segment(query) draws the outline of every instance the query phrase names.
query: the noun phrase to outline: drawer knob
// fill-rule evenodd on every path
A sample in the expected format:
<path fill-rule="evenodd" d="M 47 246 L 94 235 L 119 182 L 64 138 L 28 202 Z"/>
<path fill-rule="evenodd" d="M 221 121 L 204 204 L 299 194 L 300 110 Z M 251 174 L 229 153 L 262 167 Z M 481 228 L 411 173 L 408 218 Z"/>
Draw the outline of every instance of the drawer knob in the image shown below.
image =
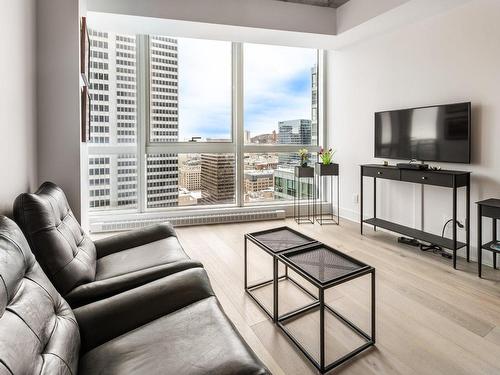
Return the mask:
<path fill-rule="evenodd" d="M 380 171 L 377 172 L 378 175 L 382 175 L 384 173 Z"/>
<path fill-rule="evenodd" d="M 422 179 L 423 180 L 427 180 L 427 177 L 426 176 L 422 176 L 421 180 Z"/>

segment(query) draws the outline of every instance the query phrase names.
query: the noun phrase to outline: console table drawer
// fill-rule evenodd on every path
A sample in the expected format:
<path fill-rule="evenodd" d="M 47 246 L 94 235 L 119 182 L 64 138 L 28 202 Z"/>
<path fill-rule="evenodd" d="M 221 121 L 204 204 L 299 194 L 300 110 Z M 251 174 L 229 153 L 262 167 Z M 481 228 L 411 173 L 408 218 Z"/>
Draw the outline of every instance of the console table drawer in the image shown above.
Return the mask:
<path fill-rule="evenodd" d="M 434 172 L 405 170 L 401 170 L 401 180 L 407 182 L 419 183 L 424 184 L 439 186 L 448 187 L 453 187 L 453 176 L 450 174 L 442 174 Z"/>
<path fill-rule="evenodd" d="M 363 175 L 365 176 L 379 178 L 395 180 L 400 180 L 400 170 L 396 169 L 385 168 L 369 167 L 363 167 Z"/>

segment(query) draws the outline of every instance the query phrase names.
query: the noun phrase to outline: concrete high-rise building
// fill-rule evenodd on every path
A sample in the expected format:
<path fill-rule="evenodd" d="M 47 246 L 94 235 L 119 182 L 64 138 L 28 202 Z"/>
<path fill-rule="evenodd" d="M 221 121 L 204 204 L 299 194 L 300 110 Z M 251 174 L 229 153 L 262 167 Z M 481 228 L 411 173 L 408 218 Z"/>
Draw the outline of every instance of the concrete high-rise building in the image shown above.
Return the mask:
<path fill-rule="evenodd" d="M 197 191 L 201 190 L 201 165 L 183 165 L 179 167 L 179 187 L 187 189 L 189 191 Z"/>
<path fill-rule="evenodd" d="M 138 162 L 134 146 L 137 146 L 137 134 L 136 37 L 90 30 L 91 56 L 90 94 L 91 98 L 91 137 L 89 145 L 89 203 L 91 209 L 124 208 L 134 208 L 138 206 Z M 178 138 L 178 103 L 177 40 L 169 38 L 152 37 L 150 49 L 151 53 L 151 142 L 176 142 Z M 178 189 L 177 155 L 173 154 L 147 155 L 147 207 L 168 207 L 177 205 Z"/>
<path fill-rule="evenodd" d="M 201 155 L 201 178 L 202 204 L 217 204 L 234 203 L 235 199 L 235 158 L 234 154 L 205 153 Z"/>
<path fill-rule="evenodd" d="M 278 144 L 303 144 L 307 145 L 311 144 L 311 120 L 303 119 L 299 119 L 295 120 L 280 121 L 278 124 L 279 133 L 278 134 Z"/>
<path fill-rule="evenodd" d="M 281 121 L 279 123 L 278 144 L 294 144 L 301 145 L 299 144 L 310 145 L 311 143 L 311 136 L 312 132 L 311 127 L 311 120 L 303 119 L 299 119 L 295 120 Z M 279 162 L 280 166 L 293 166 L 299 164 L 299 157 L 297 153 L 289 154 L 279 154 Z"/>
<path fill-rule="evenodd" d="M 274 190 L 273 186 L 274 182 L 273 175 L 274 177 L 274 170 L 252 170 L 250 171 L 245 171 L 244 175 L 244 179 L 245 191 L 244 198 L 245 202 L 272 200 L 274 199 Z"/>
<path fill-rule="evenodd" d="M 136 144 L 136 70 L 135 37 L 120 35 L 90 30 L 91 46 L 91 68 L 90 85 L 91 107 L 91 137 L 89 145 L 89 204 L 91 209 L 124 208 L 137 207 L 137 160 L 135 154 L 130 154 L 130 146 Z"/>
<path fill-rule="evenodd" d="M 318 145 L 318 114 L 319 116 L 318 109 L 318 75 L 317 66 L 315 65 L 311 70 L 311 79 L 312 85 L 311 92 L 312 90 L 311 121 L 311 145 Z"/>
<path fill-rule="evenodd" d="M 294 172 L 293 168 L 289 168 L 281 169 L 281 168 L 274 171 L 274 194 L 276 200 L 290 200 L 294 199 L 296 192 Z M 309 179 L 302 179 L 300 183 L 301 185 L 301 194 L 303 198 L 305 198 L 312 195 L 313 189 L 313 182 Z"/>
<path fill-rule="evenodd" d="M 151 142 L 171 143 L 178 141 L 178 49 L 177 40 L 172 38 L 152 35 L 150 43 L 151 92 L 150 97 L 150 138 Z M 176 154 L 163 153 L 154 155 L 147 155 L 147 208 L 170 207 L 178 206 L 178 158 Z"/>

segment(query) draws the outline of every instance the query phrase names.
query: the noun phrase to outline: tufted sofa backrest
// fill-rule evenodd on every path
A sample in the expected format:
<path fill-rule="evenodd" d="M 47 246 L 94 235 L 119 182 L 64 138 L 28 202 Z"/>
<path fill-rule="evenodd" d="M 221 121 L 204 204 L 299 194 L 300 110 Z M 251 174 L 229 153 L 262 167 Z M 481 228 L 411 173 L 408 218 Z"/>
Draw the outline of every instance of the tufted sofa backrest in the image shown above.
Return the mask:
<path fill-rule="evenodd" d="M 0 374 L 77 375 L 80 338 L 78 326 L 72 311 L 69 306 L 56 290 L 44 273 L 30 250 L 27 242 L 18 226 L 10 219 L 0 215 Z"/>
<path fill-rule="evenodd" d="M 64 296 L 77 286 L 94 281 L 96 269 L 96 251 L 94 243 L 84 232 L 72 212 L 62 189 L 53 183 L 45 181 L 34 194 L 25 193 L 18 196 L 14 204 L 14 215 L 16 221 L 24 233 L 38 262 L 57 289 Z"/>

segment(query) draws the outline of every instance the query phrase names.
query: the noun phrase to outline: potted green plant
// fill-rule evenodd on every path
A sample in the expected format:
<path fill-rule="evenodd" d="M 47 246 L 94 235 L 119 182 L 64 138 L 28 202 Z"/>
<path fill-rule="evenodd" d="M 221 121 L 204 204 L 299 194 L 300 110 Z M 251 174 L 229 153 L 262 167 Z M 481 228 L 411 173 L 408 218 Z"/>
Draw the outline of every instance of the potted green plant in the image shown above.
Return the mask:
<path fill-rule="evenodd" d="M 317 164 L 317 171 L 320 176 L 338 175 L 338 164 L 332 162 L 333 156 L 336 151 L 331 148 L 327 150 L 321 148 L 318 155 L 320 160 Z"/>
<path fill-rule="evenodd" d="M 314 168 L 308 166 L 309 157 L 309 153 L 307 149 L 303 148 L 298 150 L 298 154 L 300 158 L 300 165 L 295 167 L 295 175 L 298 177 L 314 177 Z"/>
<path fill-rule="evenodd" d="M 309 160 L 309 157 L 308 150 L 304 148 L 300 149 L 299 148 L 298 152 L 300 159 L 300 166 L 304 167 L 308 167 L 307 166 Z"/>

